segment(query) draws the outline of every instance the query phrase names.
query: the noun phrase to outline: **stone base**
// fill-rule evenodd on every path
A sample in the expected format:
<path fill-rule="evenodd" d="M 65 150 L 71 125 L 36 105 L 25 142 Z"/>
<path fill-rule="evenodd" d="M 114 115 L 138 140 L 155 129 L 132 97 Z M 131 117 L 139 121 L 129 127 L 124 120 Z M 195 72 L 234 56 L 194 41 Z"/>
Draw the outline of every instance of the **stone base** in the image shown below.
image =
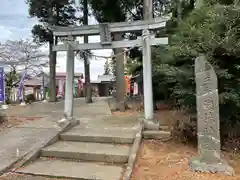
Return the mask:
<path fill-rule="evenodd" d="M 218 159 L 220 163 L 207 163 L 201 162 L 201 156 L 196 156 L 198 157 L 194 157 L 189 161 L 189 165 L 190 169 L 196 172 L 200 172 L 215 173 L 221 173 L 223 174 L 232 176 L 236 174 L 235 173 L 234 169 L 230 166 L 229 167 L 228 163 L 223 160 Z"/>
<path fill-rule="evenodd" d="M 57 122 L 58 126 L 61 127 L 66 126 L 64 125 L 71 124 L 73 126 L 77 125 L 78 123 L 79 125 L 79 121 L 72 117 L 70 118 L 63 117 L 65 118 L 63 118 L 58 121 Z"/>
<path fill-rule="evenodd" d="M 10 107 L 6 104 L 3 104 L 2 107 L 2 109 L 8 109 Z"/>
<path fill-rule="evenodd" d="M 26 106 L 26 103 L 24 101 L 20 103 L 20 106 Z"/>
<path fill-rule="evenodd" d="M 167 131 L 151 130 L 146 130 L 144 131 L 143 132 L 143 138 L 146 139 L 152 139 L 163 140 L 167 140 L 171 138 L 171 132 Z"/>
<path fill-rule="evenodd" d="M 160 125 L 159 122 L 158 122 L 154 120 L 144 120 L 144 129 L 147 130 L 159 130 L 160 129 Z"/>

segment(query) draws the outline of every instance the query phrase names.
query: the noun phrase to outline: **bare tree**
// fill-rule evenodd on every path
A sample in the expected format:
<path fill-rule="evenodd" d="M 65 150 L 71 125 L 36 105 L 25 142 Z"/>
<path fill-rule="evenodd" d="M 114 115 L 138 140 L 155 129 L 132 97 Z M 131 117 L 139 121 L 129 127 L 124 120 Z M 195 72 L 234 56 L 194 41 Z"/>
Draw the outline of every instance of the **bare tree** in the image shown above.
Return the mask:
<path fill-rule="evenodd" d="M 17 72 L 15 73 L 20 73 L 24 70 L 28 75 L 32 76 L 41 72 L 42 68 L 47 66 L 48 64 L 47 54 L 43 52 L 40 48 L 41 46 L 34 43 L 28 40 L 21 40 L 15 41 L 9 40 L 4 43 L 0 43 L 0 62 L 3 66 L 8 67 L 9 67 L 9 71 L 14 70 Z"/>
<path fill-rule="evenodd" d="M 47 54 L 42 51 L 41 51 L 40 47 L 41 46 L 36 44 L 29 40 L 19 40 L 15 41 L 9 40 L 4 43 L 0 43 L 0 65 L 4 67 L 5 69 L 5 74 L 6 92 L 9 96 L 10 91 L 15 85 L 19 83 L 20 79 L 20 74 L 25 73 L 28 77 L 32 77 L 37 75 L 41 73 L 43 68 L 44 67 L 48 66 L 48 58 Z"/>

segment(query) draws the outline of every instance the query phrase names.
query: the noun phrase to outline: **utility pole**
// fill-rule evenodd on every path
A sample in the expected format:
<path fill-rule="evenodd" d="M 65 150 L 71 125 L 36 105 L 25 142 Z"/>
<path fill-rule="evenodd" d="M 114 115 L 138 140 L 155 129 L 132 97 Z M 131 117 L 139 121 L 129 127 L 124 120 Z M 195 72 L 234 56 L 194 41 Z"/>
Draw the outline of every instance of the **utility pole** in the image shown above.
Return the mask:
<path fill-rule="evenodd" d="M 196 0 L 196 9 L 200 9 L 204 4 L 204 0 Z"/>
<path fill-rule="evenodd" d="M 86 103 L 92 103 L 92 94 L 90 75 L 90 64 L 88 60 L 88 55 L 84 54 L 84 63 L 85 79 L 85 89 L 84 87 L 85 93 Z M 84 8 L 83 6 L 84 10 L 83 15 L 84 16 L 83 19 L 83 23 L 84 25 L 88 25 L 88 4 L 87 0 L 84 0 L 83 2 Z M 85 35 L 84 38 L 84 43 L 88 43 L 88 35 Z"/>
<path fill-rule="evenodd" d="M 142 33 L 143 33 L 143 75 L 144 95 L 144 104 L 145 124 L 145 128 L 148 129 L 159 129 L 159 124 L 155 123 L 153 119 L 154 119 L 153 112 L 153 97 L 152 78 L 152 71 L 151 46 L 150 41 L 151 37 L 150 33 L 148 29 L 144 29 Z M 153 17 L 153 5 L 152 0 L 144 0 L 144 20 L 152 21 Z"/>

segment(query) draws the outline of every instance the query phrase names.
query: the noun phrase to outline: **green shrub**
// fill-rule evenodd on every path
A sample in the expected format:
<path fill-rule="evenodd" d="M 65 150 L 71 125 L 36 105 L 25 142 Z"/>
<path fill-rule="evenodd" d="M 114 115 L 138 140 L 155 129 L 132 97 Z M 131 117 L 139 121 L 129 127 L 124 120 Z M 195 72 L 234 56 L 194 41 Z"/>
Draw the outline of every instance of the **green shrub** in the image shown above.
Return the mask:
<path fill-rule="evenodd" d="M 240 66 L 240 11 L 232 5 L 217 5 L 205 6 L 200 9 L 195 9 L 184 19 L 179 23 L 172 36 L 170 45 L 167 49 L 158 48 L 154 50 L 155 54 L 153 74 L 155 81 L 158 81 L 155 86 L 159 90 L 158 94 L 167 94 L 167 97 L 176 101 L 178 105 L 188 110 L 190 114 L 196 115 L 196 88 L 194 70 L 194 62 L 195 58 L 202 54 L 206 55 L 208 60 L 213 66 L 218 78 L 220 117 L 222 130 L 226 129 L 225 127 L 233 126 L 239 122 L 240 118 L 240 72 L 239 74 Z M 222 138 L 226 134 L 222 131 Z"/>

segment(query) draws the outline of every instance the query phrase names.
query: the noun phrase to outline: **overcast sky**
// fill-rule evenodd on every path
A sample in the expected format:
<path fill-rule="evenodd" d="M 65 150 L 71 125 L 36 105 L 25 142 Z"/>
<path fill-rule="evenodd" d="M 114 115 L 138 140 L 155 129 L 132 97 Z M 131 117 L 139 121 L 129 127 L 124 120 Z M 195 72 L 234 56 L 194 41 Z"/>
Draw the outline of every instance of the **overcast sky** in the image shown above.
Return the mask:
<path fill-rule="evenodd" d="M 35 19 L 30 19 L 28 16 L 28 6 L 25 2 L 25 0 L 1 0 L 0 13 L 0 42 L 3 42 L 7 40 L 16 40 L 28 38 L 31 38 L 31 29 L 34 24 L 38 21 Z M 90 66 L 91 68 L 91 80 L 97 79 L 97 76 L 103 74 L 104 70 L 103 65 L 104 67 L 105 59 L 94 58 L 91 62 Z M 65 53 L 58 53 L 57 64 L 57 72 L 65 72 L 66 66 L 66 60 Z M 75 60 L 75 72 L 84 72 L 83 60 Z M 108 56 L 111 54 L 111 50 L 102 50 L 100 51 L 93 51 L 93 53 L 97 55 Z M 101 39 L 97 36 L 91 37 L 89 39 L 90 42 L 97 42 Z M 92 18 L 89 19 L 89 24 L 96 24 L 97 22 Z M 45 52 L 48 51 L 46 46 Z"/>

